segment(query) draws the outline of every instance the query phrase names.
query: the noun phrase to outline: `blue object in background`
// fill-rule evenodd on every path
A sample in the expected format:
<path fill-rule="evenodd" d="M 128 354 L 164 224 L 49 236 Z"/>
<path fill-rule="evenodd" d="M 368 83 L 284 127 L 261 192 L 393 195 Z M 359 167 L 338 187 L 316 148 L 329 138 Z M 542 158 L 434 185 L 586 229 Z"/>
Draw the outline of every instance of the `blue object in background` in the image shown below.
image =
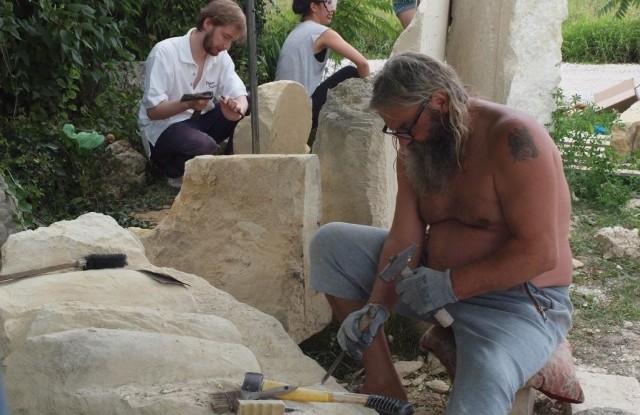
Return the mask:
<path fill-rule="evenodd" d="M 609 131 L 604 127 L 600 125 L 595 125 L 594 130 L 595 133 L 600 135 L 604 135 L 609 133 Z"/>

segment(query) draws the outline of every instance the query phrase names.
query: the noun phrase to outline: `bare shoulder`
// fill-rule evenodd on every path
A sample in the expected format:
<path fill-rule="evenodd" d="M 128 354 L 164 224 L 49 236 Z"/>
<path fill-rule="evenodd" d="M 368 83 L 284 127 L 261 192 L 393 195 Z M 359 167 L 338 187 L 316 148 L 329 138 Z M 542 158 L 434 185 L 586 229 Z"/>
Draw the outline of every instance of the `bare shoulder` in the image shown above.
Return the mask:
<path fill-rule="evenodd" d="M 504 155 L 518 161 L 524 161 L 534 159 L 544 154 L 550 155 L 557 149 L 548 132 L 540 122 L 531 115 L 521 110 L 504 105 L 483 101 L 479 101 L 474 112 L 477 117 L 475 123 L 485 135 L 489 147 L 494 155 Z"/>

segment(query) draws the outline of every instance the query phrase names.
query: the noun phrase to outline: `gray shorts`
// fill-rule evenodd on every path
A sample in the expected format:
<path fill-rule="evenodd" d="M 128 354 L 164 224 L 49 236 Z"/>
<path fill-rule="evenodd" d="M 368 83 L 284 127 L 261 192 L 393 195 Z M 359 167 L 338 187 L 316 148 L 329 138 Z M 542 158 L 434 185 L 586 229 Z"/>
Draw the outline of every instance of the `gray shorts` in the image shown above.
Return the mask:
<path fill-rule="evenodd" d="M 457 367 L 455 381 L 445 414 L 508 415 L 515 394 L 531 376 L 541 369 L 566 335 L 571 325 L 572 306 L 569 297 L 568 287 L 552 287 L 538 289 L 530 284 L 521 284 L 509 290 L 488 293 L 463 300 L 445 307 L 454 319 L 452 327 L 456 341 Z M 366 226 L 342 223 L 331 223 L 321 227 L 311 241 L 310 251 L 311 271 L 311 288 L 339 298 L 367 301 L 375 279 L 379 256 L 388 232 L 383 229 Z M 431 316 L 418 316 L 400 301 L 394 308 L 394 312 L 416 319 L 435 322 Z M 536 304 L 542 307 L 544 315 L 537 309 Z"/>

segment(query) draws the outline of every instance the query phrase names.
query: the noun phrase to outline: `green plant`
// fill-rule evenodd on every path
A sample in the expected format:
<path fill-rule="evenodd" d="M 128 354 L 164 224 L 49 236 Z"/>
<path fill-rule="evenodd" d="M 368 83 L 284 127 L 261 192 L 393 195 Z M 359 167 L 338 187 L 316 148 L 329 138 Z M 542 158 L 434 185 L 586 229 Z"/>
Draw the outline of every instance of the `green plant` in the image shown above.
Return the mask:
<path fill-rule="evenodd" d="M 579 63 L 637 63 L 640 56 L 640 11 L 630 11 L 623 16 L 617 18 L 602 11 L 610 0 L 568 0 L 569 16 L 563 23 L 562 30 L 563 39 L 562 50 L 563 61 Z"/>
<path fill-rule="evenodd" d="M 629 9 L 632 7 L 640 8 L 640 0 L 608 0 L 607 2 L 599 12 L 600 15 L 606 14 L 611 12 L 616 8 L 615 16 L 620 19 L 625 17 Z"/>
<path fill-rule="evenodd" d="M 389 0 L 340 0 L 337 11 L 331 24 L 331 28 L 337 31 L 346 40 L 368 58 L 387 58 L 401 30 L 398 21 L 393 15 L 391 3 Z"/>
<path fill-rule="evenodd" d="M 120 37 L 121 22 L 113 18 L 114 1 L 95 2 L 91 5 L 68 0 L 60 2 L 45 1 L 29 2 L 10 2 L 2 0 L 0 7 L 3 11 L 0 23 L 0 53 L 3 69 L 0 73 L 0 114 L 14 116 L 33 113 L 45 118 L 54 114 L 68 120 L 117 78 L 118 74 L 105 69 L 105 65 L 118 60 L 130 60 L 133 56 L 124 50 Z"/>
<path fill-rule="evenodd" d="M 607 131 L 611 131 L 618 122 L 618 114 L 611 111 L 603 111 L 592 103 L 581 104 L 578 96 L 572 97 L 570 101 L 566 102 L 561 90 L 557 90 L 554 94 L 556 108 L 552 114 L 552 122 L 546 126 L 562 154 L 566 177 L 573 193 L 579 198 L 592 201 L 603 207 L 618 209 L 628 200 L 638 183 L 637 178 L 620 176 L 616 171 L 624 160 L 610 147 L 604 135 L 597 134 L 595 130 L 597 126 Z"/>

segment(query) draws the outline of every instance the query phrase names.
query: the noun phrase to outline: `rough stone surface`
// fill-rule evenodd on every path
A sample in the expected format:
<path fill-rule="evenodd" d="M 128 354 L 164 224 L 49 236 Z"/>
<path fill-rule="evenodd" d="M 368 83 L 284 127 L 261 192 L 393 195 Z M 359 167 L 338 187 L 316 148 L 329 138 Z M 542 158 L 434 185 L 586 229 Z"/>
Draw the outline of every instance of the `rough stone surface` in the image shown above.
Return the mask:
<path fill-rule="evenodd" d="M 310 133 L 312 120 L 311 101 L 305 89 L 301 84 L 291 81 L 275 81 L 258 86 L 258 94 L 260 154 L 304 154 L 308 153 L 307 141 Z M 252 141 L 251 116 L 247 116 L 238 124 L 234 133 L 234 154 L 253 154 Z"/>
<path fill-rule="evenodd" d="M 614 408 L 593 408 L 591 409 L 584 410 L 577 412 L 575 412 L 574 415 L 634 415 L 634 413 L 627 411 Z"/>
<path fill-rule="evenodd" d="M 329 91 L 328 98 L 320 113 L 319 125 L 312 151 L 319 156 L 322 181 L 322 223 L 339 221 L 384 227 L 389 227 L 392 219 L 397 189 L 395 170 L 396 153 L 391 137 L 382 134 L 383 123 L 379 115 L 368 108 L 372 87 L 372 79 L 349 79 Z"/>
<path fill-rule="evenodd" d="M 628 256 L 632 258 L 640 258 L 640 238 L 638 233 L 639 229 L 626 229 L 620 226 L 601 228 L 596 235 L 596 239 L 604 244 L 607 251 L 604 256 L 606 258 L 611 258 L 615 257 Z"/>
<path fill-rule="evenodd" d="M 151 265 L 140 242 L 108 216 L 88 213 L 73 221 L 59 222 L 49 227 L 12 234 L 3 248 L 5 265 L 15 270 L 34 267 L 25 252 L 37 252 L 39 264 L 53 265 L 63 258 L 79 258 L 87 253 L 119 251 L 127 254 L 129 264 L 126 269 L 112 269 L 60 272 L 0 284 L 0 344 L 10 405 L 13 414 L 42 414 L 143 415 L 168 414 L 203 415 L 212 413 L 212 394 L 238 389 L 247 371 L 261 372 L 266 378 L 321 389 L 343 390 L 332 379 L 324 387 L 318 384 L 325 370 L 301 352 L 276 319 L 234 299 L 231 295 L 217 289 L 198 276 Z M 370 414 L 374 412 L 354 405 L 295 403 L 301 414 Z M 162 284 L 139 272 L 140 268 L 164 272 L 190 285 L 186 286 Z"/>
<path fill-rule="evenodd" d="M 636 415 L 640 415 L 640 384 L 636 378 L 596 373 L 592 373 L 584 371 L 577 371 L 577 375 L 585 394 L 585 402 L 581 404 L 571 404 L 573 413 L 593 408 L 615 408 L 615 410 L 624 412 L 595 412 L 591 415 L 600 414 L 624 414 L 628 413 Z"/>
<path fill-rule="evenodd" d="M 446 57 L 447 62 L 452 65 L 474 94 L 487 99 L 519 108 L 530 113 L 545 125 L 550 121 L 555 104 L 551 93 L 560 83 L 561 43 L 561 24 L 568 14 L 566 0 L 529 0 L 525 1 L 491 0 L 480 2 L 476 0 L 455 0 L 452 5 L 453 18 L 450 29 Z"/>
<path fill-rule="evenodd" d="M 16 221 L 16 218 L 20 218 L 20 211 L 19 213 L 17 202 L 8 190 L 8 186 L 2 176 L 0 176 L 0 246 L 6 241 L 10 234 L 14 233 L 22 229 L 22 227 L 20 223 Z M 0 260 L 2 257 L 0 251 Z"/>
<path fill-rule="evenodd" d="M 140 185 L 144 184 L 146 179 L 145 172 L 147 159 L 133 148 L 129 142 L 125 140 L 118 140 L 108 145 L 105 149 L 113 154 L 115 160 L 113 165 L 108 166 L 107 172 L 108 176 L 107 178 L 112 185 L 122 188 L 123 186 Z"/>
<path fill-rule="evenodd" d="M 331 321 L 331 311 L 323 295 L 310 291 L 308 244 L 320 221 L 320 176 L 318 158 L 314 155 L 238 155 L 234 156 L 200 156 L 187 162 L 183 185 L 168 214 L 153 230 L 139 233 L 150 261 L 159 266 L 166 266 L 199 275 L 218 288 L 278 319 L 293 338 L 299 342 L 320 331 Z"/>
<path fill-rule="evenodd" d="M 610 142 L 611 147 L 615 149 L 620 155 L 628 155 L 640 151 L 640 121 L 637 121 L 630 124 L 624 124 L 618 128 L 614 128 L 611 135 Z"/>
<path fill-rule="evenodd" d="M 442 61 L 445 59 L 446 44 L 449 22 L 449 16 L 450 0 L 429 0 L 420 3 L 412 20 L 408 27 L 402 32 L 394 44 L 391 56 L 395 56 L 404 52 L 413 52 L 425 54 Z"/>

